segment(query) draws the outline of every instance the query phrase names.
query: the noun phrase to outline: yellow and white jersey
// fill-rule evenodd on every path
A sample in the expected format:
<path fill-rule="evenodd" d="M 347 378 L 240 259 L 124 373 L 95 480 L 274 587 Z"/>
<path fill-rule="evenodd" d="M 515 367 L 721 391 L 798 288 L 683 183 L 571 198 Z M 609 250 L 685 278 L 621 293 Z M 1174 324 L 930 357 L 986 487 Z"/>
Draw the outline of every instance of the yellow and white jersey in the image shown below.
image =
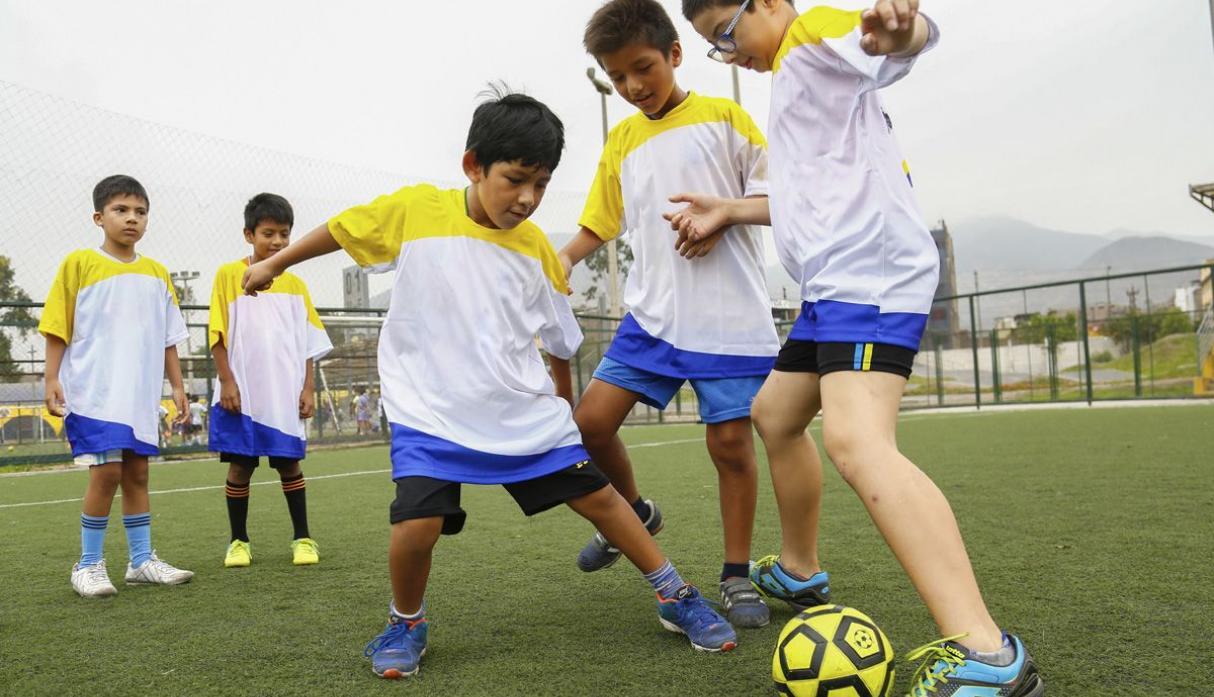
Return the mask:
<path fill-rule="evenodd" d="M 907 75 L 916 58 L 872 57 L 861 50 L 861 12 L 815 6 L 792 24 L 774 61 L 769 135 L 771 142 L 771 214 L 776 245 L 785 270 L 802 285 L 803 317 L 790 336 L 795 339 L 824 342 L 887 343 L 917 350 L 937 285 L 938 253 L 916 202 L 909 170 L 893 134 L 893 126 L 876 91 Z M 926 51 L 936 44 L 940 32 L 929 19 L 930 37 Z"/>
<path fill-rule="evenodd" d="M 767 159 L 765 139 L 748 114 L 732 101 L 692 94 L 661 119 L 652 120 L 639 112 L 621 122 L 610 133 L 580 223 L 606 241 L 627 233 L 634 255 L 623 298 L 628 310 L 607 356 L 622 363 L 662 375 L 680 378 L 714 378 L 765 375 L 771 370 L 779 347 L 765 281 L 765 264 L 760 228 L 740 225 L 726 231 L 717 246 L 705 257 L 685 260 L 675 249 L 676 235 L 662 215 L 685 206 L 668 201 L 675 193 L 700 192 L 730 198 L 767 195 Z"/>
<path fill-rule="evenodd" d="M 85 249 L 70 253 L 61 265 L 46 300 L 39 326 L 40 334 L 61 338 L 68 346 L 59 373 L 67 405 L 66 429 L 75 457 L 126 448 L 142 455 L 158 455 L 158 409 L 162 398 L 166 349 L 186 340 L 187 331 L 169 274 L 162 265 L 142 255 L 132 262 L 121 261 L 98 249 Z"/>
<path fill-rule="evenodd" d="M 393 477 L 418 476 L 478 484 L 506 483 L 537 478 L 587 459 L 568 403 L 554 394 L 554 386 L 534 340 L 538 334 L 548 354 L 564 359 L 572 358 L 583 338 L 566 296 L 568 285 L 555 251 L 541 230 L 529 220 L 509 231 L 481 227 L 466 214 L 465 192 L 422 185 L 407 187 L 336 216 L 327 225 L 332 235 L 359 265 L 377 271 L 396 270 L 388 313 L 380 335 L 378 357 L 383 409 L 391 426 Z"/>
<path fill-rule="evenodd" d="M 214 281 L 210 312 L 208 346 L 213 347 L 222 340 L 240 393 L 241 411 L 237 414 L 220 407 L 220 386 L 216 379 L 209 428 L 209 446 L 212 451 L 258 457 L 263 456 L 303 459 L 306 448 L 306 427 L 299 415 L 299 402 L 306 378 L 306 361 L 325 356 L 333 347 L 302 280 L 290 273 L 284 273 L 275 280 L 269 289 L 254 296 L 244 295 L 241 283 L 249 262 L 243 259 L 220 266 Z"/>

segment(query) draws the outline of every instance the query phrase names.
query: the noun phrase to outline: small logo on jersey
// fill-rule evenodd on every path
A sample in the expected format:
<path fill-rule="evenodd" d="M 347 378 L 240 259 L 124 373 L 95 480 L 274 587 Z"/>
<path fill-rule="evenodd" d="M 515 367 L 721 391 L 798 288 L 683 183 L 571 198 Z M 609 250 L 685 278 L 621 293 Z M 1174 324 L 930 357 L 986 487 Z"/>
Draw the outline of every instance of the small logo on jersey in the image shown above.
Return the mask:
<path fill-rule="evenodd" d="M 886 111 L 882 110 L 882 114 L 887 127 L 887 131 L 892 132 L 893 126 L 892 119 Z"/>
<path fill-rule="evenodd" d="M 910 171 L 909 163 L 905 160 L 903 160 L 902 165 L 903 170 L 907 178 L 909 186 L 914 187 L 913 180 Z"/>
<path fill-rule="evenodd" d="M 586 461 L 582 461 L 576 464 L 575 468 L 579 470 L 583 469 L 589 462 L 591 461 L 587 460 Z"/>

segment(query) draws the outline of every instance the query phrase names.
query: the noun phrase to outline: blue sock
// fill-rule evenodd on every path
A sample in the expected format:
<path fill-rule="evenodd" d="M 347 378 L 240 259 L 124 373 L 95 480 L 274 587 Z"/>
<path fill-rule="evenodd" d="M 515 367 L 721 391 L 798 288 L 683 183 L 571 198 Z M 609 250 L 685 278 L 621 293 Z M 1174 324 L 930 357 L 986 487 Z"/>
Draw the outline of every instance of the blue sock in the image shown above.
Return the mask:
<path fill-rule="evenodd" d="M 748 563 L 734 563 L 724 562 L 720 579 L 722 582 L 732 577 L 744 578 L 748 578 L 750 569 Z"/>
<path fill-rule="evenodd" d="M 143 514 L 124 515 L 123 520 L 126 531 L 131 566 L 136 569 L 150 559 L 152 554 L 150 530 L 151 513 L 141 513 Z"/>
<path fill-rule="evenodd" d="M 81 567 L 94 565 L 102 561 L 103 557 L 104 540 L 109 518 L 108 516 L 90 516 L 86 514 L 81 514 L 81 542 L 82 552 L 79 562 Z"/>
<path fill-rule="evenodd" d="M 667 560 L 661 567 L 653 572 L 644 575 L 645 579 L 650 582 L 654 589 L 661 598 L 668 599 L 676 594 L 679 589 L 683 587 L 685 583 L 671 563 Z"/>

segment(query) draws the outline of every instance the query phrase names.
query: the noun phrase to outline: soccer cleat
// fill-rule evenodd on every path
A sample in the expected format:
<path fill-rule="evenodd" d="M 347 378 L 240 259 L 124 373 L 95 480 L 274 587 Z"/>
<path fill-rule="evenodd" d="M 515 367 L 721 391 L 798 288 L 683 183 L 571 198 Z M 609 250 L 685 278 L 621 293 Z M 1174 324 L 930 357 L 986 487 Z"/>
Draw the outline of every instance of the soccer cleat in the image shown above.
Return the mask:
<path fill-rule="evenodd" d="M 731 577 L 720 583 L 721 605 L 725 611 L 727 620 L 735 627 L 750 628 L 758 628 L 768 625 L 770 618 L 770 611 L 748 578 Z"/>
<path fill-rule="evenodd" d="M 291 548 L 293 553 L 293 564 L 297 566 L 317 564 L 320 560 L 317 542 L 310 538 L 302 538 L 294 540 L 291 544 Z"/>
<path fill-rule="evenodd" d="M 792 578 L 780 565 L 778 555 L 771 555 L 754 562 L 750 572 L 750 581 L 759 592 L 767 597 L 783 601 L 798 611 L 814 606 L 830 604 L 829 575 L 823 571 L 804 581 Z"/>
<path fill-rule="evenodd" d="M 105 561 L 102 560 L 95 564 L 82 567 L 78 562 L 73 568 L 71 575 L 71 583 L 74 590 L 83 598 L 115 596 L 118 592 L 109 579 Z"/>
<path fill-rule="evenodd" d="M 137 568 L 128 565 L 124 581 L 129 585 L 177 585 L 189 582 L 195 574 L 191 571 L 178 569 L 158 558 L 153 551 L 151 558 Z"/>
<path fill-rule="evenodd" d="M 658 594 L 659 619 L 664 628 L 670 631 L 686 635 L 696 650 L 707 652 L 725 652 L 737 647 L 737 638 L 733 627 L 711 608 L 697 589 L 690 585 L 683 585 L 672 598 L 663 598 Z"/>
<path fill-rule="evenodd" d="M 224 567 L 229 568 L 247 567 L 251 565 L 252 556 L 250 543 L 242 540 L 233 540 L 229 546 L 224 561 Z"/>
<path fill-rule="evenodd" d="M 1006 635 L 1016 652 L 1016 658 L 1010 665 L 1001 667 L 979 661 L 963 646 L 955 642 L 965 635 L 947 638 L 919 648 L 906 655 L 908 661 L 923 660 L 913 675 L 907 697 L 925 697 L 953 695 L 980 695 L 992 697 L 1044 697 L 1045 687 L 1032 658 L 1016 636 Z"/>
<path fill-rule="evenodd" d="M 398 679 L 415 675 L 419 672 L 420 659 L 425 655 L 428 636 L 428 622 L 424 617 L 413 621 L 392 617 L 386 629 L 365 647 L 364 656 L 372 658 L 372 670 L 376 675 L 388 679 Z"/>
<path fill-rule="evenodd" d="M 578 555 L 577 562 L 578 568 L 585 572 L 591 572 L 607 568 L 616 562 L 621 555 L 620 551 L 611 545 L 601 533 L 596 532 L 589 542 L 585 545 Z M 643 522 L 646 528 L 652 536 L 656 536 L 663 528 L 664 524 L 661 512 L 656 503 L 651 500 L 644 500 L 650 506 L 650 516 Z"/>

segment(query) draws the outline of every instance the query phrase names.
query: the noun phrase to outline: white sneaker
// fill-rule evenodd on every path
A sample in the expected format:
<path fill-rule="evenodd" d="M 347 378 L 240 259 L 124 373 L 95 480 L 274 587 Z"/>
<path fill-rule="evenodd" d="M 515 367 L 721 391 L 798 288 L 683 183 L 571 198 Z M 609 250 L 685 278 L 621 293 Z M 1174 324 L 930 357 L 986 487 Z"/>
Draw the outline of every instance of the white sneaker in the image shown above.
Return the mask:
<path fill-rule="evenodd" d="M 189 581 L 194 577 L 194 572 L 186 570 L 178 569 L 158 558 L 153 551 L 150 559 L 136 569 L 128 565 L 125 577 L 125 583 L 132 585 L 179 585 Z"/>
<path fill-rule="evenodd" d="M 96 564 L 82 567 L 78 562 L 73 568 L 71 575 L 71 583 L 74 590 L 82 597 L 105 597 L 117 595 L 117 590 L 110 580 L 108 574 L 105 561 L 101 560 Z"/>

